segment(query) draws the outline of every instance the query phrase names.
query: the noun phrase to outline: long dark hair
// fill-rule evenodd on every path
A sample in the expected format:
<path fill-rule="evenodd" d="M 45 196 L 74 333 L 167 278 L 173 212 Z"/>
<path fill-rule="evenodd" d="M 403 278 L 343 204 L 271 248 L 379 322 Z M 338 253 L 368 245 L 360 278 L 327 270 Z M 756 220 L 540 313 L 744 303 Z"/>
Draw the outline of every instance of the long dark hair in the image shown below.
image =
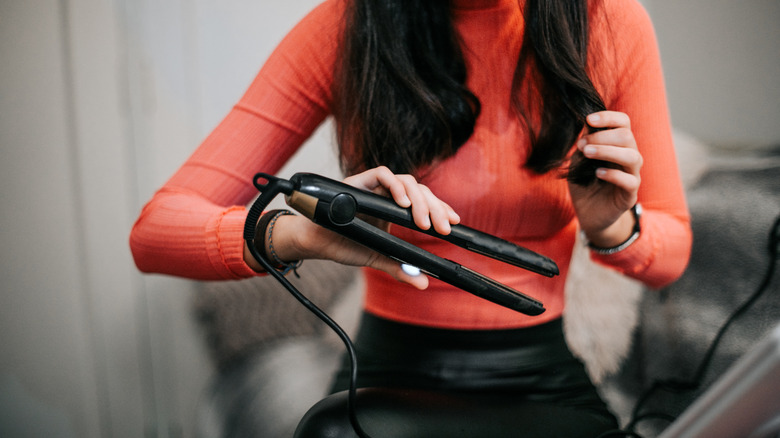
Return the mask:
<path fill-rule="evenodd" d="M 471 135 L 480 111 L 479 100 L 466 87 L 466 69 L 460 45 L 452 24 L 449 0 L 349 0 L 345 20 L 341 64 L 337 66 L 334 84 L 334 112 L 345 171 L 351 173 L 384 164 L 397 173 L 414 173 L 417 169 L 454 154 Z M 528 0 L 525 6 L 526 30 L 513 84 L 514 105 L 531 133 L 532 149 L 525 165 L 540 174 L 559 167 L 583 128 L 586 114 L 604 109 L 604 104 L 586 72 L 588 39 L 588 0 Z M 520 99 L 520 88 L 531 82 L 540 99 Z M 569 178 L 580 179 L 588 169 L 572 168 Z M 529 115 L 541 111 L 542 117 L 534 124 Z"/>

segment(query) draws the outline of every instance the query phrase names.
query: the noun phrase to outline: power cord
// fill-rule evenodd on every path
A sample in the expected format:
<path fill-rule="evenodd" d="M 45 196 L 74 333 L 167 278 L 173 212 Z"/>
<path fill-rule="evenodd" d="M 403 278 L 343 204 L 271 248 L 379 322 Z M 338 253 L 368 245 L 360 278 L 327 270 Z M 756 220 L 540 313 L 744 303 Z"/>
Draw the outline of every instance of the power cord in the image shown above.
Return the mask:
<path fill-rule="evenodd" d="M 351 424 L 359 438 L 371 438 L 360 426 L 356 413 L 357 381 L 357 357 L 351 340 L 344 330 L 322 310 L 309 300 L 262 256 L 254 245 L 255 227 L 265 206 L 279 193 L 288 193 L 292 191 L 289 181 L 279 180 L 270 180 L 264 185 L 256 180 L 254 185 L 261 190 L 261 194 L 248 211 L 244 229 L 244 238 L 252 255 L 264 269 L 280 283 L 295 298 L 336 333 L 345 345 L 350 361 L 351 368 L 348 395 L 348 413 Z M 780 248 L 780 215 L 777 216 L 770 232 L 768 249 L 770 256 L 770 263 L 761 285 L 727 320 L 714 339 L 697 370 L 695 377 L 691 382 L 672 380 L 658 380 L 640 397 L 632 413 L 632 419 L 625 429 L 605 432 L 596 438 L 603 438 L 620 436 L 642 438 L 634 429 L 639 422 L 651 418 L 660 418 L 673 422 L 673 417 L 665 413 L 647 413 L 640 415 L 641 410 L 655 392 L 662 389 L 678 392 L 686 392 L 698 389 L 701 385 L 704 375 L 723 336 L 732 323 L 752 306 L 764 293 L 770 284 L 774 274 Z"/>
<path fill-rule="evenodd" d="M 643 438 L 634 430 L 640 422 L 651 419 L 661 419 L 672 423 L 677 418 L 666 413 L 650 412 L 640 414 L 645 405 L 656 392 L 663 390 L 675 393 L 681 393 L 695 391 L 701 387 L 705 375 L 712 361 L 716 350 L 730 326 L 742 315 L 753 306 L 756 301 L 765 293 L 771 283 L 774 276 L 780 250 L 780 215 L 778 215 L 771 228 L 768 241 L 769 263 L 767 270 L 761 283 L 754 293 L 730 315 L 721 327 L 710 345 L 698 367 L 693 379 L 689 381 L 683 381 L 674 379 L 662 380 L 656 380 L 639 398 L 632 412 L 631 420 L 623 430 L 615 430 L 601 434 L 596 438 L 620 437 Z"/>
<path fill-rule="evenodd" d="M 357 435 L 361 438 L 371 438 L 362 428 L 358 420 L 356 410 L 357 374 L 357 358 L 353 344 L 347 333 L 331 318 L 323 311 L 307 298 L 293 285 L 289 281 L 283 274 L 275 269 L 264 257 L 260 255 L 252 241 L 248 241 L 247 245 L 252 255 L 263 267 L 272 276 L 292 295 L 303 305 L 314 314 L 336 333 L 345 345 L 348 354 L 350 359 L 350 377 L 348 395 L 348 411 L 351 424 Z"/>
<path fill-rule="evenodd" d="M 252 256 L 263 268 L 266 272 L 277 280 L 289 293 L 337 334 L 344 344 L 350 359 L 351 370 L 350 375 L 347 405 L 350 422 L 356 434 L 361 438 L 371 438 L 362 428 L 358 420 L 356 410 L 357 384 L 357 358 L 353 344 L 346 332 L 330 317 L 301 293 L 298 289 L 261 254 L 254 244 L 256 236 L 256 227 L 265 207 L 267 207 L 274 197 L 281 193 L 290 194 L 294 188 L 290 181 L 279 179 L 270 179 L 261 174 L 257 174 L 253 182 L 256 188 L 261 192 L 248 211 L 244 226 L 243 237 Z"/>

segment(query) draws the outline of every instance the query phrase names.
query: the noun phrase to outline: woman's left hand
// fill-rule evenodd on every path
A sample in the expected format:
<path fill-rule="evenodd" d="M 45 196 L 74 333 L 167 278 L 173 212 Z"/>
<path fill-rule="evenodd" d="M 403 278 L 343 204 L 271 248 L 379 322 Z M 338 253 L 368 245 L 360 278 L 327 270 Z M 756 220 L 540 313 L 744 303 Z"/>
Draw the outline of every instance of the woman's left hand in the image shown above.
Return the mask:
<path fill-rule="evenodd" d="M 597 169 L 596 176 L 601 181 L 585 186 L 570 183 L 569 188 L 575 210 L 581 227 L 590 242 L 599 247 L 614 247 L 627 240 L 633 231 L 634 218 L 629 210 L 636 204 L 641 180 L 640 171 L 643 161 L 630 126 L 630 119 L 625 113 L 610 111 L 604 111 L 591 114 L 586 118 L 589 126 L 602 130 L 584 136 L 575 145 L 587 158 L 605 161 L 612 165 Z"/>

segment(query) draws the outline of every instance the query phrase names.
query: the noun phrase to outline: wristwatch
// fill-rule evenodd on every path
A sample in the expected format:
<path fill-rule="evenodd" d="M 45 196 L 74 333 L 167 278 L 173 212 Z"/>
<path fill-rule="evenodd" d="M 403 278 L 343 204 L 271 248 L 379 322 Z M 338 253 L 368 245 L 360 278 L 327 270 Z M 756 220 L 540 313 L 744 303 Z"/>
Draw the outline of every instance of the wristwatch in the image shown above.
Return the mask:
<path fill-rule="evenodd" d="M 633 231 L 629 238 L 625 241 L 616 246 L 607 248 L 597 246 L 586 240 L 588 246 L 594 253 L 602 255 L 612 255 L 625 249 L 638 239 L 641 231 L 640 220 L 642 209 L 641 205 L 637 203 L 630 209 L 633 215 L 635 220 Z"/>

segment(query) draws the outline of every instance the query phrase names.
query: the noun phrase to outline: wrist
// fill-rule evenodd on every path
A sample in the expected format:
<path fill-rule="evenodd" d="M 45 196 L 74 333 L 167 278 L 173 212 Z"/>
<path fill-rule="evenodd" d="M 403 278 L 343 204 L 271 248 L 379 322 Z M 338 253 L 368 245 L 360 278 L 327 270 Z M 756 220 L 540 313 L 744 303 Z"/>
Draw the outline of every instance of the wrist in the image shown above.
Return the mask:
<path fill-rule="evenodd" d="M 612 254 L 621 251 L 629 246 L 639 237 L 641 229 L 640 225 L 641 209 L 641 205 L 636 204 L 609 227 L 599 232 L 594 233 L 590 233 L 583 231 L 588 247 L 593 251 L 599 254 Z"/>
<path fill-rule="evenodd" d="M 247 264 L 254 270 L 258 272 L 264 272 L 270 268 L 285 274 L 291 270 L 295 270 L 301 263 L 301 259 L 294 256 L 295 252 L 288 251 L 292 247 L 290 237 L 294 235 L 290 230 L 291 226 L 285 226 L 285 218 L 292 218 L 296 217 L 291 211 L 284 209 L 263 212 L 255 226 L 255 232 L 251 243 L 245 244 L 244 251 L 244 258 Z"/>
<path fill-rule="evenodd" d="M 249 248 L 249 244 L 244 240 L 243 256 L 244 262 L 254 271 L 260 273 L 265 272 L 265 270 L 255 258 L 252 254 Z"/>
<path fill-rule="evenodd" d="M 299 220 L 309 220 L 296 215 L 282 215 L 277 218 L 273 228 L 265 240 L 265 249 L 268 254 L 274 253 L 276 259 L 286 262 L 293 262 L 308 258 L 299 241 L 302 228 L 298 223 Z"/>

